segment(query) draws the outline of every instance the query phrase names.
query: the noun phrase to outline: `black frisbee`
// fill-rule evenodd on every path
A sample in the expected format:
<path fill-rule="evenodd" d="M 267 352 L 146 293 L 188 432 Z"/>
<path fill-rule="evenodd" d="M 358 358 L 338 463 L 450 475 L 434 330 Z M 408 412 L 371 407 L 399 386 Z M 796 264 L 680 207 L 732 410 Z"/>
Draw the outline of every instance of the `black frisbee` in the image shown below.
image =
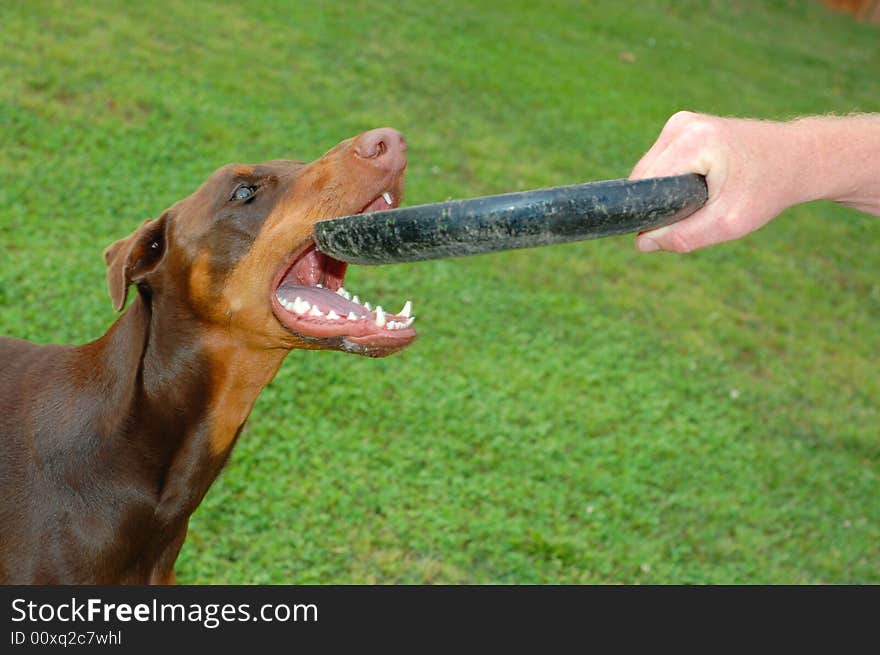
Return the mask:
<path fill-rule="evenodd" d="M 707 201 L 705 177 L 695 174 L 637 180 L 619 179 L 406 207 L 319 221 L 313 226 L 317 250 L 343 261 L 360 264 L 384 264 L 463 256 L 591 239 L 647 230 L 670 224 L 692 214 Z"/>

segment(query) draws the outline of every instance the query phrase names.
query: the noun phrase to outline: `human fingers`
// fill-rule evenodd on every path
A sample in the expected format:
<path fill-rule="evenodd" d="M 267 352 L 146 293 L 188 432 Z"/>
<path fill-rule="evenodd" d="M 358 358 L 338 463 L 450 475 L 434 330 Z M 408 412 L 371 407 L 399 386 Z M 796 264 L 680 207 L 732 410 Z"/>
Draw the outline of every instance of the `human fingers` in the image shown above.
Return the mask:
<path fill-rule="evenodd" d="M 652 168 L 656 160 L 679 136 L 689 123 L 696 119 L 700 115 L 686 111 L 679 111 L 668 119 L 655 142 L 635 166 L 630 174 L 629 179 L 637 179 L 651 177 L 645 173 Z"/>

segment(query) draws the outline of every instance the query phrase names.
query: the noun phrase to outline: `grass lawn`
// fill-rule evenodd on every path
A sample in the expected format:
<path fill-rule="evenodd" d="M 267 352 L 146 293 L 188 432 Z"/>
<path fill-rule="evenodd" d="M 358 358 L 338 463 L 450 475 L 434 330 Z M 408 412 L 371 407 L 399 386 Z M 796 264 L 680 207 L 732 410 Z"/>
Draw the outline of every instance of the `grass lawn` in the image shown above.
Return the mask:
<path fill-rule="evenodd" d="M 293 352 L 258 403 L 230 462 L 193 518 L 177 569 L 182 583 L 880 583 L 880 220 L 823 202 L 793 208 L 753 237 L 686 256 L 638 254 L 630 236 L 463 259 L 383 267 L 352 267 L 346 286 L 393 309 L 412 297 L 421 338 L 408 351 L 381 361 L 328 352 Z M 880 111 L 880 27 L 860 25 L 809 0 L 706 2 L 252 2 L 24 2 L 0 4 L 0 333 L 45 342 L 86 342 L 100 335 L 113 320 L 101 254 L 104 247 L 190 192 L 218 165 L 283 157 L 314 159 L 339 141 L 371 127 L 395 125 L 410 139 L 406 205 L 625 176 L 677 108 L 782 119 L 810 113 Z"/>

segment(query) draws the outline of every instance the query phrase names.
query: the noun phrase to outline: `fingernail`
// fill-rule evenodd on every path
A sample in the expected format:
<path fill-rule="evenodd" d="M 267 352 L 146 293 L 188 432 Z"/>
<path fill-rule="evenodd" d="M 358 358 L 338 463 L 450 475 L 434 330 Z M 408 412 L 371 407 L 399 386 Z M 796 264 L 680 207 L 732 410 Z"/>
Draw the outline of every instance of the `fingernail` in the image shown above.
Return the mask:
<path fill-rule="evenodd" d="M 661 249 L 660 245 L 653 239 L 647 236 L 639 236 L 637 239 L 637 246 L 638 250 L 645 253 L 656 252 L 660 251 Z"/>

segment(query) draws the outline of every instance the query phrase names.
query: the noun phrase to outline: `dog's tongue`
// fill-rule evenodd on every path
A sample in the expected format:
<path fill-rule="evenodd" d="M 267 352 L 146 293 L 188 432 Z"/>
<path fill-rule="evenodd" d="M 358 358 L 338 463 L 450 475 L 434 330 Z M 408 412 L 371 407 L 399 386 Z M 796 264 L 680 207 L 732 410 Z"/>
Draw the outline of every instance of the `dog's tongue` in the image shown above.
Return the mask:
<path fill-rule="evenodd" d="M 340 316 L 345 317 L 350 313 L 354 313 L 356 317 L 367 316 L 372 316 L 373 312 L 367 310 L 364 306 L 347 299 L 333 291 L 322 288 L 292 284 L 285 282 L 277 289 L 276 294 L 279 300 L 293 303 L 297 298 L 319 308 L 322 313 L 326 314 L 331 310 Z"/>
<path fill-rule="evenodd" d="M 347 264 L 315 250 L 313 245 L 304 252 L 283 277 L 275 291 L 275 297 L 280 306 L 290 314 L 312 323 L 317 322 L 323 324 L 351 321 L 350 328 L 365 321 L 376 326 L 374 331 L 412 331 L 411 303 L 407 301 L 399 313 L 384 312 L 380 306 L 372 307 L 365 301 L 361 303 L 357 295 L 352 295 L 342 287 Z M 348 336 L 359 336 L 350 331 Z"/>
<path fill-rule="evenodd" d="M 282 305 L 295 303 L 298 297 L 300 303 L 307 303 L 310 307 L 316 307 L 324 316 L 332 310 L 341 317 L 347 317 L 351 314 L 358 318 L 375 317 L 375 313 L 363 306 L 336 292 L 342 287 L 347 264 L 317 251 L 312 245 L 296 262 L 287 273 L 276 290 L 276 296 Z"/>

